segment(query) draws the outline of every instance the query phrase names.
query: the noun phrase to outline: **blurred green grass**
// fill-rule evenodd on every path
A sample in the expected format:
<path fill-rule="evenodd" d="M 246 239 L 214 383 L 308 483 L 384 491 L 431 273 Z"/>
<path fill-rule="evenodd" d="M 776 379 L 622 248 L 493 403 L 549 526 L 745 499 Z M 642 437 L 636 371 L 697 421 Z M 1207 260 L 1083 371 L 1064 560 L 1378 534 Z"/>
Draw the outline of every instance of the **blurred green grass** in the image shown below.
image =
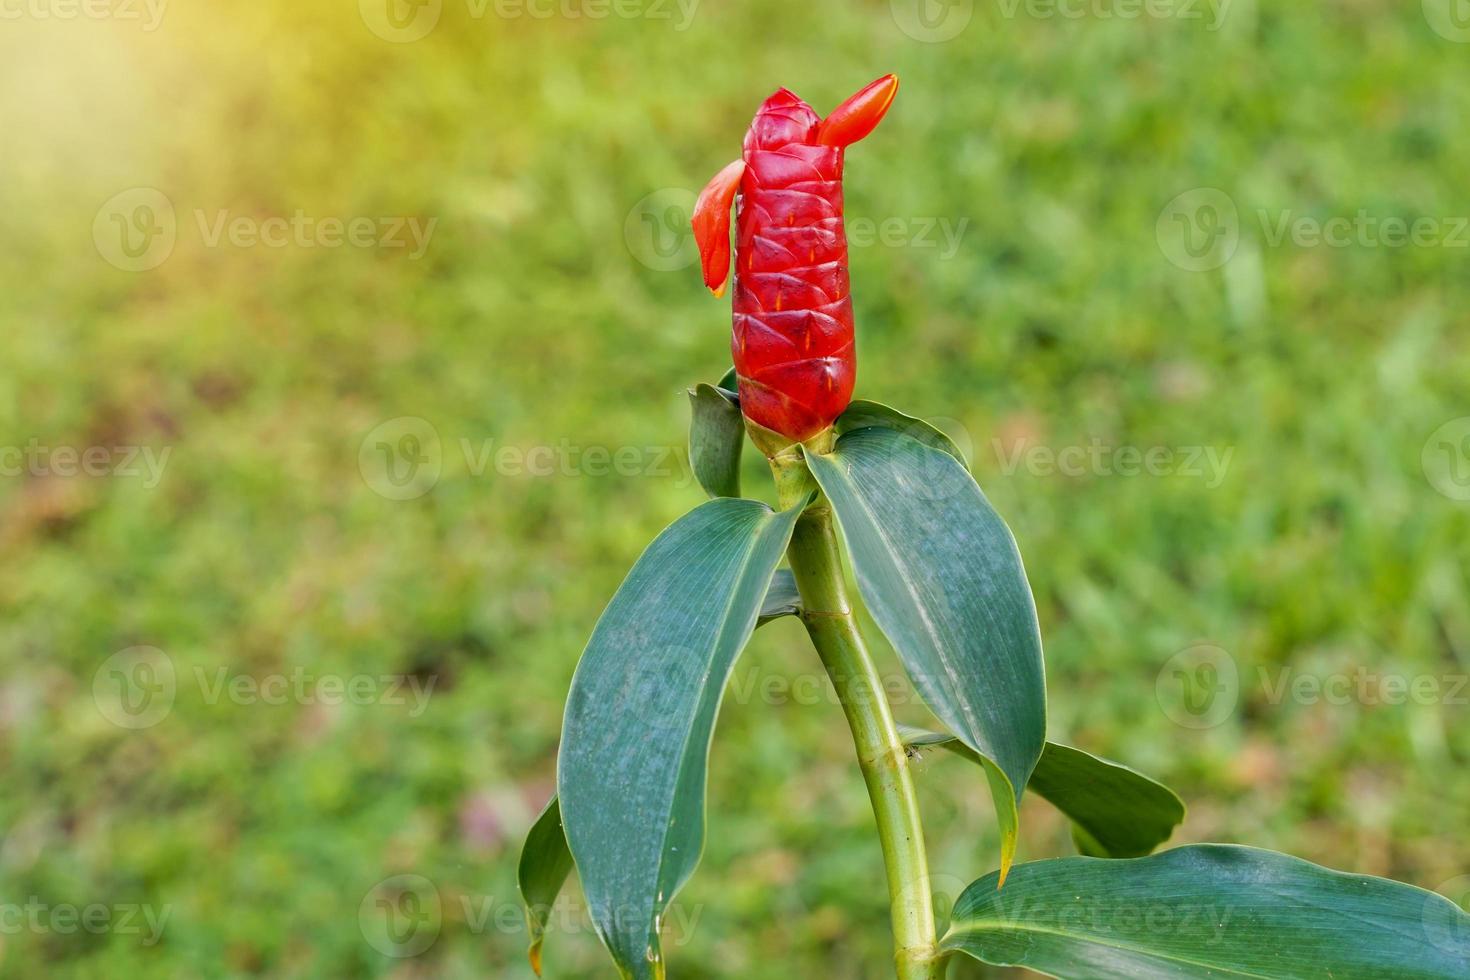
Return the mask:
<path fill-rule="evenodd" d="M 652 269 L 640 201 L 681 202 L 732 157 L 758 101 L 784 84 L 825 110 L 881 72 L 898 71 L 905 85 L 890 119 L 848 159 L 848 217 L 904 221 L 899 242 L 853 249 L 862 394 L 944 422 L 973 445 L 976 476 L 1018 534 L 1042 616 L 1055 736 L 1165 778 L 1193 805 L 1179 839 L 1244 841 L 1432 888 L 1470 869 L 1470 732 L 1464 698 L 1402 705 L 1273 702 L 1260 671 L 1451 678 L 1470 672 L 1470 511 L 1426 480 L 1420 454 L 1435 429 L 1470 412 L 1470 288 L 1464 248 L 1272 245 L 1258 215 L 1452 217 L 1465 213 L 1465 47 L 1433 32 L 1418 6 L 1367 1 L 1321 9 L 1237 2 L 1218 31 L 1198 20 L 1038 17 L 983 3 L 957 39 L 927 44 L 904 33 L 890 3 L 800 4 L 699 4 L 692 17 L 508 18 L 450 2 L 427 38 L 389 44 L 351 3 L 170 6 L 154 32 L 125 21 L 25 16 L 0 30 L 5 180 L 0 181 L 0 446 L 144 446 L 171 451 L 161 481 L 22 474 L 0 479 L 0 758 L 0 904 L 147 906 L 170 915 L 157 945 L 125 931 L 0 930 L 0 974 L 67 977 L 527 977 L 512 874 L 520 836 L 551 790 L 561 705 L 578 654 L 602 605 L 648 539 L 701 498 L 681 462 L 685 386 L 726 369 L 729 309 L 704 294 L 694 268 Z M 881 869 L 866 799 L 836 706 L 728 697 L 713 753 L 708 852 L 681 902 L 693 927 L 670 942 L 676 976 L 887 976 L 889 953 Z M 398 216 L 437 221 L 422 259 L 391 248 L 209 245 L 195 216 L 286 217 Z M 994 866 L 996 841 L 981 780 L 958 762 L 934 758 L 921 771 L 933 862 L 959 886 Z M 239 703 L 201 690 L 222 668 L 228 676 L 409 676 L 434 685 L 428 706 Z M 1082 447 L 1206 447 L 1233 454 L 1224 477 L 1054 475 L 1006 463 L 1013 446 Z M 1240 708 L 1209 730 L 1179 727 L 1159 707 L 1154 682 L 1170 656 L 1201 642 L 1222 647 L 1240 664 Z M 1170 262 L 1156 225 L 1168 201 L 1195 188 L 1221 188 L 1240 210 L 1240 248 L 1222 269 L 1192 273 Z M 113 653 L 142 644 L 164 650 L 179 680 L 171 712 L 151 728 L 120 729 L 97 710 L 93 677 Z M 155 270 L 125 272 L 91 238 L 99 206 L 136 186 L 160 189 L 177 212 L 177 246 Z M 361 474 L 358 452 L 374 427 L 404 415 L 427 420 L 440 438 L 443 475 L 422 498 L 387 500 Z M 438 942 L 416 958 L 385 957 L 363 932 L 380 881 L 403 873 L 431 880 L 443 904 Z M 503 448 L 635 447 L 638 473 L 533 475 L 477 458 Z M 760 631 L 737 672 L 740 683 L 811 677 L 817 662 L 790 620 Z M 592 932 L 574 914 L 548 940 L 549 976 L 608 974 Z M 1065 851 L 1067 829 L 1041 805 L 1027 804 L 1023 860 Z M 953 256 L 913 240 L 917 222 L 965 229 Z"/>

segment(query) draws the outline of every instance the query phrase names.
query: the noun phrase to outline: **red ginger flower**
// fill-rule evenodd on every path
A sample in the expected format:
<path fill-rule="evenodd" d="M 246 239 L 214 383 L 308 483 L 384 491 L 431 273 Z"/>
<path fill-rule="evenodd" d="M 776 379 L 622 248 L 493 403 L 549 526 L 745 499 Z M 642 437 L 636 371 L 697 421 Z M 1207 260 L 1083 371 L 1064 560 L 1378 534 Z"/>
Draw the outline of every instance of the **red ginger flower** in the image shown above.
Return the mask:
<path fill-rule="evenodd" d="M 845 148 L 867 136 L 884 117 L 898 89 L 898 78 L 889 74 L 864 88 L 822 121 L 809 105 L 783 87 L 760 108 L 745 139 L 743 157 L 720 172 L 699 197 L 692 221 L 702 260 L 705 284 L 718 296 L 723 295 L 730 268 L 730 208 L 739 190 L 732 349 L 742 409 L 749 420 L 799 442 L 828 429 L 850 402 L 856 378 L 854 331 L 843 215 L 842 179 Z"/>

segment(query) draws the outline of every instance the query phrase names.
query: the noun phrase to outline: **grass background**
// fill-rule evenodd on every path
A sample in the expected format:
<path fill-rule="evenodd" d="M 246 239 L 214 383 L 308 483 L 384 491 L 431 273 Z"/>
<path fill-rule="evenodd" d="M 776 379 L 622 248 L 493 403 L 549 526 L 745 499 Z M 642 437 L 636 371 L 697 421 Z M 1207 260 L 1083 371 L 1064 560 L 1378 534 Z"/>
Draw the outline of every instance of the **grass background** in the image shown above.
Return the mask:
<path fill-rule="evenodd" d="M 1262 676 L 1398 675 L 1452 682 L 1470 671 L 1470 509 L 1427 479 L 1421 456 L 1431 432 L 1470 413 L 1467 248 L 1272 242 L 1278 218 L 1464 216 L 1468 48 L 1436 32 L 1419 4 L 1233 5 L 1126 19 L 1105 3 L 1076 18 L 1011 4 L 935 5 L 930 12 L 972 19 L 951 41 L 916 40 L 908 3 L 702 2 L 691 13 L 649 0 L 598 20 L 571 0 L 543 18 L 445 0 L 435 29 L 414 43 L 390 43 L 374 2 L 168 5 L 160 21 L 72 17 L 43 2 L 0 24 L 0 446 L 145 447 L 170 453 L 161 481 L 24 472 L 0 479 L 0 904 L 44 907 L 40 928 L 0 924 L 0 975 L 20 977 L 527 977 L 513 872 L 520 837 L 551 790 L 561 706 L 578 654 L 602 606 L 647 540 L 702 498 L 682 461 L 686 385 L 726 370 L 729 309 L 702 291 L 676 212 L 728 160 L 761 98 L 785 84 L 825 111 L 881 72 L 899 71 L 904 87 L 889 120 L 849 157 L 848 212 L 901 230 L 853 253 L 862 394 L 934 418 L 971 443 L 977 478 L 1014 529 L 1026 556 L 1047 646 L 1052 735 L 1165 778 L 1193 805 L 1177 840 L 1238 840 L 1433 888 L 1470 871 L 1467 692 L 1406 705 L 1273 699 Z M 825 698 L 728 697 L 713 751 L 707 855 L 680 901 L 692 926 L 668 941 L 677 977 L 888 976 L 881 863 L 840 711 Z M 932 858 L 950 893 L 995 865 L 996 839 L 982 778 L 942 756 L 920 771 Z M 291 216 L 436 220 L 429 248 L 211 245 L 199 220 Z M 1063 448 L 1204 447 L 1232 455 L 1224 476 L 1056 474 L 1006 463 L 1016 446 Z M 1237 709 L 1208 730 L 1175 725 L 1154 692 L 1169 658 L 1202 642 L 1228 651 L 1241 672 Z M 428 707 L 207 696 L 220 671 L 228 678 L 411 676 L 433 687 Z M 118 728 L 99 709 L 93 678 L 118 650 L 158 647 L 178 679 L 168 716 L 146 729 Z M 358 453 L 376 426 L 410 415 L 438 433 L 439 481 L 421 498 L 387 500 L 363 474 Z M 1194 272 L 1172 263 L 1164 206 L 1194 188 L 1220 188 L 1239 209 L 1239 247 L 1223 268 Z M 178 242 L 158 268 L 133 273 L 109 263 L 107 201 L 135 187 L 158 188 L 174 207 Z M 437 942 L 415 958 L 386 957 L 365 939 L 380 881 L 405 873 L 425 877 L 439 895 Z M 818 665 L 795 623 L 762 629 L 738 669 L 739 684 L 811 678 Z M 573 904 L 548 941 L 549 976 L 609 976 L 608 962 Z M 55 908 L 99 904 L 168 914 L 158 943 L 122 928 L 63 932 Z M 1024 810 L 1023 860 L 1067 852 L 1065 825 L 1035 800 Z M 558 472 L 542 477 L 479 456 L 551 446 Z M 952 256 L 917 239 L 926 220 L 964 229 Z M 638 464 L 602 475 L 586 447 L 630 448 Z"/>

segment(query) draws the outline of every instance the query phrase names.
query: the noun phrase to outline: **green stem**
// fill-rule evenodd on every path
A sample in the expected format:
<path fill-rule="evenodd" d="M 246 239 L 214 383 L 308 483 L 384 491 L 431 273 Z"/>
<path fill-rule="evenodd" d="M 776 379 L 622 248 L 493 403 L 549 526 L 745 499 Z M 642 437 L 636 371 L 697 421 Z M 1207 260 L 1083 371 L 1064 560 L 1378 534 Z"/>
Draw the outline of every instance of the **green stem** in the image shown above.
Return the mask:
<path fill-rule="evenodd" d="M 835 687 L 854 738 L 858 759 L 875 815 L 887 873 L 898 980 L 942 980 L 946 964 L 939 954 L 926 852 L 915 788 L 907 758 L 884 692 L 883 681 L 864 644 L 846 589 L 831 509 L 825 498 L 819 498 L 798 520 L 787 554 L 803 603 L 802 620 Z M 770 457 L 783 509 L 800 503 L 816 487 L 797 446 Z M 818 451 L 831 448 L 828 433 L 820 446 L 812 444 Z"/>

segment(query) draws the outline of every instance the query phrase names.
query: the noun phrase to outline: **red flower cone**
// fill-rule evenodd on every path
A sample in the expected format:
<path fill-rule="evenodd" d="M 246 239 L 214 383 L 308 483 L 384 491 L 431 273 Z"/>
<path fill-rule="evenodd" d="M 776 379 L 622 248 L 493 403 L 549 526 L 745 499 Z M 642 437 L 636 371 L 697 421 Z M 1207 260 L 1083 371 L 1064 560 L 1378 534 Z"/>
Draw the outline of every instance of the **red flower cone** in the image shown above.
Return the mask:
<path fill-rule="evenodd" d="M 887 75 L 859 91 L 824 120 L 799 97 L 782 88 L 761 106 L 745 139 L 743 159 L 725 168 L 707 187 L 696 205 L 692 223 L 701 254 L 705 283 L 720 297 L 730 272 L 730 207 L 739 190 L 732 349 L 742 409 L 749 420 L 799 442 L 826 430 L 850 403 L 856 376 L 854 329 L 843 213 L 842 180 L 845 148 L 868 135 L 884 117 L 898 89 L 897 76 Z"/>

